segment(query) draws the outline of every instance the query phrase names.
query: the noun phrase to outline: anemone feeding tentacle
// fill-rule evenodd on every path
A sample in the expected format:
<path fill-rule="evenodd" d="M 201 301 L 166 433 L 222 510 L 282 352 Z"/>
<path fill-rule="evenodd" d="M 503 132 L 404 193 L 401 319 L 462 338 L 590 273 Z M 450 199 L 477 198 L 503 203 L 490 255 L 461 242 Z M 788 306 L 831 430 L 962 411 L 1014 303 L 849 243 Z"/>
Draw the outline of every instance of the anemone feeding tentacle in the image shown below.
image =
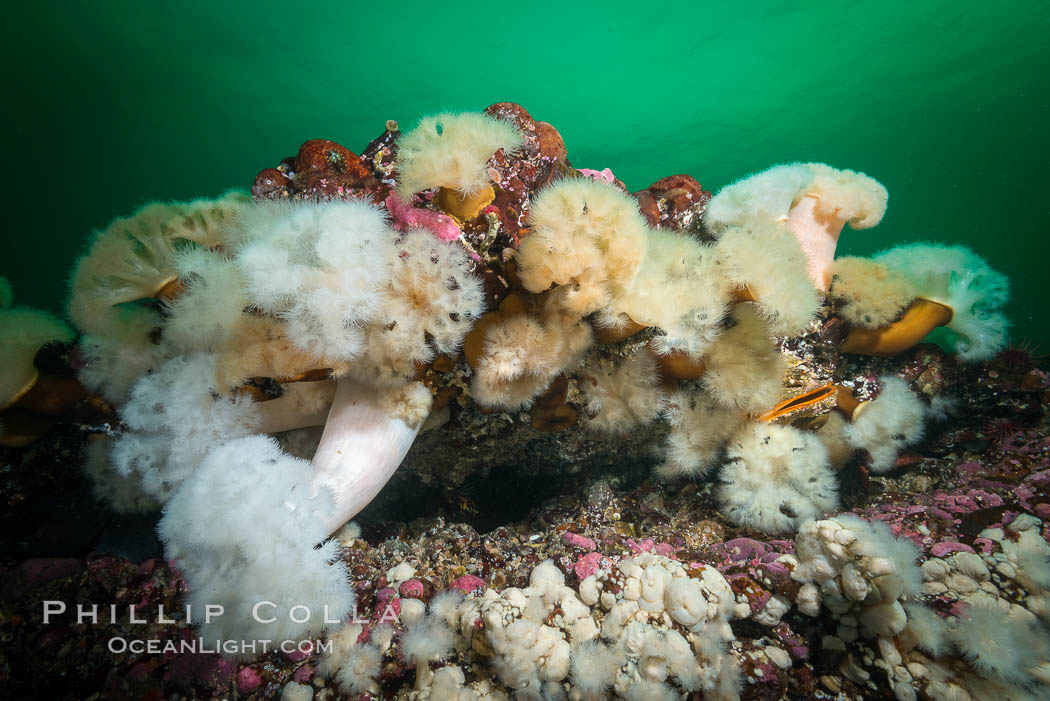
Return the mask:
<path fill-rule="evenodd" d="M 601 344 L 613 344 L 622 341 L 647 328 L 645 324 L 640 324 L 631 319 L 628 315 L 624 314 L 615 319 L 615 323 L 606 323 L 603 325 L 597 325 L 595 329 L 594 338 L 595 342 Z"/>
<path fill-rule="evenodd" d="M 827 271 L 830 281 L 826 296 L 835 314 L 843 318 L 853 326 L 869 329 L 877 329 L 895 321 L 919 295 L 913 283 L 902 273 L 874 260 L 853 256 L 847 256 L 835 259 Z"/>
<path fill-rule="evenodd" d="M 861 404 L 859 408 L 864 411 L 855 410 L 848 425 L 844 427 L 845 439 L 857 449 L 866 450 L 871 457 L 869 468 L 873 473 L 884 473 L 893 468 L 897 457 L 903 449 L 916 444 L 923 438 L 929 410 L 925 402 L 910 389 L 907 383 L 895 376 L 883 376 L 878 379 L 881 387 L 878 397 L 872 401 Z"/>
<path fill-rule="evenodd" d="M 337 381 L 335 394 L 322 436 L 313 460 L 314 473 L 311 484 L 311 493 L 316 494 L 326 487 L 331 492 L 335 508 L 324 517 L 325 531 L 330 533 L 339 528 L 368 505 L 392 476 L 406 455 L 422 425 L 422 421 L 410 424 L 401 418 L 396 418 L 383 405 L 375 388 L 348 378 L 342 378 Z"/>
<path fill-rule="evenodd" d="M 453 204 L 451 214 L 469 214 L 471 209 L 486 198 L 485 189 L 489 188 L 488 198 L 491 202 L 491 188 L 485 162 L 498 150 L 510 151 L 519 147 L 524 141 L 517 128 L 509 122 L 480 113 L 443 113 L 422 119 L 417 127 L 406 133 L 399 138 L 396 164 L 400 175 L 396 193 L 406 201 L 415 193 L 437 186 L 448 192 L 441 203 Z"/>

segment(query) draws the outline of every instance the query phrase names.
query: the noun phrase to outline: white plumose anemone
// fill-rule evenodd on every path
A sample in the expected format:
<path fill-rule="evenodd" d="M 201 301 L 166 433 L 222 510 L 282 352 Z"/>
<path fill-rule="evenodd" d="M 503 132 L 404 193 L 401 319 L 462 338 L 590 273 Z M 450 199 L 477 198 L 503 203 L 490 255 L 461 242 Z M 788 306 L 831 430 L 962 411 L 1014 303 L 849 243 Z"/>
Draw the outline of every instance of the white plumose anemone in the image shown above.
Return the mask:
<path fill-rule="evenodd" d="M 792 533 L 802 522 L 818 518 L 838 507 L 837 483 L 823 444 L 815 435 L 787 426 L 753 422 L 740 429 L 730 441 L 726 452 L 727 461 L 722 470 L 721 481 L 717 494 L 724 513 L 734 523 L 770 534 Z"/>

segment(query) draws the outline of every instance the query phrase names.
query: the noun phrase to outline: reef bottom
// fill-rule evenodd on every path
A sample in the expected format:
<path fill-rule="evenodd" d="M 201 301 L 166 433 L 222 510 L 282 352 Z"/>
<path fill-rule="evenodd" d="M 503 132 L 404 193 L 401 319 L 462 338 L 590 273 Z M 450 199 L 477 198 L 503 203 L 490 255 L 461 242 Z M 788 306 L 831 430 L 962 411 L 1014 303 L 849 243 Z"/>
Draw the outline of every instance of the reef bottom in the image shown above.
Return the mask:
<path fill-rule="evenodd" d="M 732 526 L 718 515 L 712 481 L 662 483 L 613 469 L 538 486 L 495 471 L 483 487 L 460 490 L 409 515 L 388 506 L 360 521 L 360 531 L 344 531 L 341 555 L 354 582 L 363 639 L 415 599 L 428 603 L 437 592 L 456 588 L 469 598 L 496 597 L 512 588 L 525 588 L 542 562 L 551 560 L 568 587 L 582 592 L 589 577 L 600 575 L 609 583 L 644 561 L 677 562 L 689 572 L 713 566 L 731 585 L 735 609 L 727 651 L 740 671 L 740 698 L 902 698 L 911 685 L 886 660 L 895 654 L 824 607 L 816 616 L 801 612 L 800 585 L 782 556 L 795 554 L 796 540 L 770 538 Z M 232 663 L 210 650 L 185 645 L 195 637 L 184 616 L 185 580 L 150 539 L 151 518 L 120 522 L 90 501 L 75 470 L 83 437 L 72 427 L 61 427 L 37 446 L 0 453 L 6 476 L 2 492 L 5 506 L 21 523 L 5 518 L 0 565 L 0 679 L 9 699 L 371 698 L 345 692 L 318 672 L 321 650 L 269 651 L 248 662 Z M 957 399 L 957 413 L 930 427 L 925 442 L 900 457 L 894 471 L 872 476 L 857 462 L 839 474 L 844 512 L 880 522 L 918 547 L 923 578 L 920 602 L 939 615 L 956 615 L 976 591 L 1000 603 L 1003 610 L 1024 609 L 1044 632 L 1048 615 L 1035 600 L 1046 596 L 1008 558 L 1011 539 L 1050 536 L 1050 375 L 1034 366 L 1019 365 L 1009 353 L 963 372 L 945 373 L 943 392 Z M 384 657 L 377 687 L 382 698 L 423 699 L 426 693 L 413 689 L 418 672 L 393 646 Z M 467 685 L 495 678 L 485 659 L 492 651 L 477 643 L 446 656 L 444 664 L 460 666 Z M 492 527 L 511 492 L 521 510 L 511 521 Z M 622 582 L 604 591 L 623 600 Z M 925 357 L 919 347 L 900 366 Z M 507 687 L 493 680 L 490 698 Z M 62 603 L 66 612 L 44 617 Z"/>

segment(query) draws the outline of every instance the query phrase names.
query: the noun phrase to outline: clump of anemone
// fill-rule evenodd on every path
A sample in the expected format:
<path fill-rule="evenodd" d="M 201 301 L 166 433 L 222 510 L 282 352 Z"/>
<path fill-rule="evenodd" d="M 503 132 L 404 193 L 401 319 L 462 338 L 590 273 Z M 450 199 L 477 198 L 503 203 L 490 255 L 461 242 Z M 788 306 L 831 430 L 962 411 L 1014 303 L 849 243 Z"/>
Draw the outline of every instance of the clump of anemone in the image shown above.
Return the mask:
<path fill-rule="evenodd" d="M 133 386 L 121 411 L 121 418 L 128 429 L 113 440 L 110 450 L 112 465 L 118 474 L 138 481 L 144 492 L 163 503 L 194 473 L 210 449 L 226 440 L 252 434 L 261 422 L 260 407 L 244 394 L 227 394 L 217 390 L 215 376 L 216 357 L 205 352 L 168 359 L 154 372 L 144 376 Z"/>
<path fill-rule="evenodd" d="M 865 229 L 877 225 L 884 215 L 888 194 L 882 185 L 865 174 L 847 170 L 839 170 L 820 163 L 796 164 L 774 167 L 725 187 L 710 202 L 705 212 L 705 222 L 710 230 L 718 236 L 733 228 L 749 229 L 764 224 L 780 224 L 794 235 L 804 253 L 808 277 L 817 289 L 826 290 L 830 280 L 827 270 L 833 259 L 841 231 L 847 221 L 853 229 Z"/>
<path fill-rule="evenodd" d="M 328 647 L 317 667 L 317 671 L 322 677 L 334 678 L 345 693 L 354 694 L 365 694 L 371 690 L 380 671 L 383 653 L 378 646 L 368 642 L 358 642 L 364 629 L 358 624 L 347 624 L 328 636 Z"/>
<path fill-rule="evenodd" d="M 327 514 L 338 496 L 315 485 L 311 463 L 285 455 L 273 440 L 264 436 L 249 436 L 228 441 L 213 448 L 197 468 L 194 479 L 184 481 L 166 504 L 158 532 L 167 545 L 166 555 L 174 558 L 191 583 L 187 601 L 198 611 L 208 605 L 223 604 L 226 615 L 202 622 L 200 633 L 205 640 L 265 639 L 297 642 L 319 634 L 330 620 L 337 620 L 352 609 L 354 598 L 345 567 L 337 557 L 337 544 L 328 538 Z M 272 619 L 259 616 L 255 605 L 261 601 L 272 602 Z M 302 610 L 308 611 L 307 620 L 302 622 Z"/>
<path fill-rule="evenodd" d="M 401 651 L 404 658 L 415 665 L 416 669 L 415 689 L 421 689 L 428 686 L 433 674 L 429 666 L 430 662 L 440 660 L 453 650 L 455 639 L 454 633 L 443 619 L 432 614 L 426 616 L 407 627 L 402 639 Z"/>
<path fill-rule="evenodd" d="M 245 234 L 234 259 L 244 274 L 248 301 L 256 308 L 281 321 L 282 334 L 296 350 L 310 357 L 314 367 L 330 367 L 337 376 L 350 372 L 361 379 L 389 386 L 410 382 L 419 364 L 431 361 L 437 353 L 453 353 L 484 307 L 481 283 L 471 272 L 471 262 L 461 247 L 440 241 L 424 230 L 413 229 L 401 234 L 390 229 L 380 210 L 363 200 L 322 204 L 268 203 L 244 218 Z M 261 325 L 259 331 L 274 335 L 269 321 L 247 320 L 246 333 Z M 298 372 L 303 360 L 289 355 L 294 364 L 284 374 Z"/>
<path fill-rule="evenodd" d="M 251 305 L 243 272 L 234 260 L 227 254 L 202 248 L 193 247 L 176 253 L 173 262 L 181 289 L 179 295 L 164 301 L 164 321 L 162 337 L 170 352 L 181 353 L 201 350 L 211 352 L 221 349 L 228 344 L 230 338 L 247 320 L 246 311 Z"/>
<path fill-rule="evenodd" d="M 465 341 L 465 355 L 474 372 L 471 382 L 471 396 L 479 405 L 506 409 L 517 408 L 528 404 L 548 387 L 558 374 L 576 368 L 594 338 L 590 325 L 575 315 L 563 311 L 555 290 L 545 299 L 527 300 L 527 305 L 516 295 L 508 296 L 497 310 L 482 317 Z"/>
<path fill-rule="evenodd" d="M 836 312 L 852 325 L 870 329 L 882 327 L 894 321 L 916 297 L 916 291 L 908 279 L 901 273 L 874 261 L 858 257 L 843 257 L 835 260 L 829 267 L 830 283 L 827 296 L 831 301 Z"/>
<path fill-rule="evenodd" d="M 875 558 L 886 558 L 890 566 L 887 573 L 881 575 L 877 583 L 883 601 L 891 601 L 897 599 L 915 599 L 921 594 L 923 581 L 921 568 L 916 564 L 920 554 L 918 547 L 909 539 L 903 536 L 896 536 L 887 524 L 876 519 L 868 520 L 852 514 L 838 514 L 831 519 L 849 530 L 856 536 L 856 544 L 851 547 L 850 554 L 856 557 Z"/>
<path fill-rule="evenodd" d="M 680 353 L 692 358 L 699 358 L 722 331 L 722 322 L 728 313 L 733 294 L 732 285 L 721 273 L 715 251 L 711 245 L 701 243 L 689 236 L 658 229 L 651 229 L 646 232 L 644 253 L 631 287 L 598 314 L 598 324 L 609 329 L 639 326 L 657 327 L 659 331 L 653 338 L 653 347 L 662 355 Z"/>
<path fill-rule="evenodd" d="M 268 330 L 245 349 L 278 347 L 279 358 L 286 341 L 314 361 L 312 369 L 326 370 L 337 380 L 323 435 L 313 459 L 316 485 L 329 486 L 338 497 L 328 525 L 334 530 L 371 500 L 396 469 L 431 408 L 432 396 L 414 377 L 418 364 L 431 360 L 436 352 L 454 352 L 483 307 L 481 283 L 470 272 L 470 261 L 454 243 L 443 243 L 421 229 L 398 234 L 388 227 L 380 209 L 364 201 L 322 203 L 276 203 L 260 206 L 243 218 L 234 259 L 244 275 L 249 302 L 262 314 L 260 323 Z M 288 354 L 297 363 L 284 375 L 299 373 L 301 358 Z"/>
<path fill-rule="evenodd" d="M 246 194 L 233 191 L 216 200 L 202 199 L 187 203 L 151 203 L 129 217 L 116 218 L 105 230 L 96 233 L 87 253 L 77 261 L 71 279 L 71 294 L 68 306 L 69 317 L 83 333 L 81 348 L 85 361 L 79 377 L 86 387 L 114 403 L 120 403 L 137 378 L 163 361 L 169 354 L 159 330 L 165 323 L 162 304 L 177 297 L 183 290 L 176 261 L 180 253 L 195 249 L 216 249 L 227 245 L 237 219 L 251 204 Z"/>
<path fill-rule="evenodd" d="M 580 387 L 585 399 L 585 409 L 589 416 L 588 425 L 593 428 L 605 431 L 624 431 L 656 420 L 665 407 L 666 396 L 660 385 L 656 361 L 652 354 L 643 350 L 639 350 L 614 363 L 598 359 L 585 365 L 580 371 Z"/>
<path fill-rule="evenodd" d="M 870 470 L 876 473 L 883 473 L 893 469 L 898 454 L 904 449 L 919 442 L 924 435 L 927 412 L 926 404 L 913 392 L 903 380 L 893 376 L 884 376 L 879 378 L 881 389 L 879 396 L 873 401 L 863 404 L 854 411 L 853 420 L 845 429 L 846 438 L 854 448 L 867 450 L 871 457 Z"/>
<path fill-rule="evenodd" d="M 423 118 L 417 127 L 401 136 L 397 143 L 398 149 L 395 164 L 399 174 L 397 193 L 401 200 L 407 201 L 417 192 L 441 186 L 437 199 L 445 211 L 462 219 L 472 219 L 494 197 L 486 165 L 490 157 L 499 150 L 510 151 L 519 147 L 523 141 L 521 134 L 512 123 L 481 113 L 442 113 Z"/>
<path fill-rule="evenodd" d="M 528 292 L 540 293 L 555 285 L 566 288 L 560 299 L 566 310 L 582 316 L 606 307 L 625 295 L 634 281 L 646 250 L 647 227 L 635 200 L 612 185 L 586 178 L 562 180 L 544 189 L 533 199 L 529 212 L 530 233 L 523 239 L 516 259 L 521 283 Z"/>
<path fill-rule="evenodd" d="M 816 436 L 789 426 L 752 422 L 741 428 L 729 441 L 717 495 L 724 513 L 733 523 L 769 534 L 791 533 L 804 521 L 818 518 L 838 507 L 837 483 L 824 446 Z"/>
<path fill-rule="evenodd" d="M 361 201 L 322 203 L 269 202 L 256 205 L 241 221 L 242 239 L 236 253 L 236 261 L 244 275 L 249 301 L 257 309 L 285 320 L 292 343 L 320 363 L 350 360 L 360 354 L 364 345 L 363 328 L 378 310 L 381 302 L 380 288 L 389 276 L 392 260 L 390 244 L 394 236 L 381 212 L 373 206 Z"/>
<path fill-rule="evenodd" d="M 37 353 L 50 344 L 70 343 L 74 334 L 67 324 L 53 315 L 41 310 L 20 307 L 10 308 L 0 308 L 0 445 L 19 446 L 31 443 L 46 433 L 55 417 L 69 411 L 85 394 L 76 380 L 40 371 L 36 363 Z"/>
<path fill-rule="evenodd" d="M 174 262 L 175 255 L 181 249 L 194 245 L 207 248 L 224 245 L 237 218 L 249 205 L 250 200 L 243 193 L 231 192 L 217 200 L 204 199 L 184 204 L 151 203 L 129 217 L 117 218 L 104 230 L 96 234 L 87 254 L 78 260 L 72 275 L 69 315 L 75 324 L 89 335 L 108 335 L 129 323 L 149 323 L 150 315 L 121 306 L 143 300 L 162 299 L 177 294 L 178 277 Z"/>
<path fill-rule="evenodd" d="M 936 658 L 946 653 L 950 647 L 949 630 L 946 620 L 924 605 L 913 602 L 903 604 L 907 615 L 907 626 L 902 635 L 902 642 L 906 645 L 914 645 Z"/>
<path fill-rule="evenodd" d="M 573 646 L 571 652 L 571 673 L 574 689 L 585 699 L 597 701 L 608 697 L 607 690 L 612 685 L 620 666 L 627 660 L 619 649 L 610 647 L 598 640 L 587 640 Z"/>
<path fill-rule="evenodd" d="M 484 292 L 480 280 L 470 272 L 472 267 L 468 256 L 459 246 L 441 242 L 425 230 L 409 230 L 392 243 L 389 281 L 380 289 L 381 297 L 379 308 L 373 320 L 365 330 L 366 346 L 364 354 L 351 370 L 351 374 L 387 385 L 402 383 L 412 378 L 420 364 L 431 362 L 438 353 L 453 354 L 457 352 L 463 339 L 484 311 Z"/>
<path fill-rule="evenodd" d="M 802 332 L 816 314 L 819 307 L 817 292 L 806 273 L 806 259 L 798 242 L 784 227 L 773 222 L 759 221 L 747 226 L 730 228 L 722 233 L 716 245 L 717 256 L 723 275 L 738 288 L 746 288 L 775 335 L 795 335 Z"/>
<path fill-rule="evenodd" d="M 728 408 L 717 403 L 709 396 L 700 392 L 679 390 L 669 395 L 665 416 L 671 428 L 667 441 L 666 457 L 663 463 L 656 468 L 657 475 L 664 478 L 689 477 L 701 477 L 707 475 L 716 464 L 716 460 L 727 441 L 746 419 L 746 411 Z"/>
<path fill-rule="evenodd" d="M 356 646 L 347 653 L 345 663 L 335 676 L 341 690 L 352 694 L 363 694 L 369 692 L 381 670 L 382 654 L 376 646 L 367 643 Z"/>
<path fill-rule="evenodd" d="M 902 351 L 920 341 L 940 325 L 946 328 L 945 343 L 964 360 L 971 361 L 993 357 L 1006 344 L 1008 322 L 1001 310 L 1009 298 L 1009 285 L 1006 276 L 994 270 L 979 256 L 965 246 L 917 243 L 899 246 L 877 255 L 873 260 L 907 279 L 917 297 L 900 320 L 875 330 L 854 329 L 843 345 L 843 351 L 881 355 L 889 355 Z"/>
<path fill-rule="evenodd" d="M 431 391 L 414 379 L 419 366 L 439 352 L 454 353 L 483 306 L 482 287 L 459 245 L 440 241 L 424 230 L 392 231 L 380 209 L 366 202 L 326 202 L 275 202 L 248 206 L 223 236 L 221 250 L 205 245 L 172 252 L 166 260 L 176 270 L 180 291 L 157 317 L 156 336 L 169 332 L 160 361 L 135 384 L 121 413 L 126 430 L 107 448 L 116 473 L 101 475 L 107 494 L 130 485 L 166 504 L 162 529 L 169 557 L 178 558 L 196 600 L 225 603 L 233 615 L 227 623 L 204 627 L 211 639 L 254 638 L 264 633 L 242 609 L 247 597 L 296 604 L 298 588 L 321 584 L 304 601 L 347 603 L 345 571 L 330 567 L 331 547 L 312 549 L 370 502 L 398 467 L 432 407 Z M 265 434 L 319 425 L 324 427 L 309 462 L 284 453 Z M 222 528 L 212 532 L 207 514 L 218 494 L 238 507 L 224 510 Z M 274 488 L 256 496 L 250 483 L 268 468 L 283 473 Z M 317 633 L 317 619 L 287 624 L 277 633 L 290 637 Z M 289 575 L 266 585 L 261 575 L 267 568 L 287 568 Z M 264 540 L 275 543 L 276 560 L 257 549 Z M 239 466 L 223 476 L 218 464 Z M 113 474 L 127 480 L 115 486 Z"/>
<path fill-rule="evenodd" d="M 704 358 L 705 372 L 701 379 L 704 388 L 715 400 L 724 406 L 756 412 L 775 403 L 779 399 L 785 368 L 784 360 L 774 345 L 760 312 L 751 305 L 739 305 L 734 310 L 726 330 L 708 349 Z"/>
<path fill-rule="evenodd" d="M 1045 660 L 1039 655 L 1046 652 L 1046 645 L 1033 622 L 1016 616 L 1004 615 L 1004 611 L 993 603 L 982 601 L 971 601 L 966 608 L 964 617 L 957 620 L 949 635 L 953 644 L 970 666 L 985 678 L 1000 679 L 1008 683 L 1023 687 L 1030 685 L 1033 681 L 1033 669 Z"/>
<path fill-rule="evenodd" d="M 232 616 L 201 631 L 208 639 L 266 639 L 297 640 L 317 634 L 328 619 L 341 617 L 353 602 L 344 566 L 335 559 L 335 543 L 325 540 L 370 501 L 398 467 L 420 427 L 398 416 L 375 388 L 346 377 L 337 380 L 326 414 L 320 415 L 325 427 L 310 461 L 289 456 L 268 436 L 246 434 L 252 431 L 277 431 L 289 427 L 280 423 L 264 425 L 266 409 L 286 397 L 256 405 L 241 394 L 226 396 L 201 391 L 195 401 L 211 402 L 210 414 L 196 411 L 197 419 L 218 435 L 195 435 L 182 446 L 172 446 L 170 422 L 162 408 L 144 406 L 141 426 L 119 440 L 150 439 L 151 422 L 157 424 L 160 441 L 137 453 L 145 461 L 168 453 L 167 468 L 158 463 L 153 479 L 166 488 L 168 497 L 160 530 L 168 556 L 176 558 L 191 587 L 190 602 L 221 603 Z M 275 601 L 280 625 L 274 628 L 253 623 L 252 601 Z M 178 461 L 183 474 L 175 474 L 174 449 L 202 454 L 203 458 Z M 309 607 L 312 616 L 306 622 L 286 612 L 294 603 Z M 206 385 L 210 372 L 202 371 L 187 379 L 189 384 Z M 176 412 L 181 408 L 195 414 L 191 404 L 169 407 Z M 245 425 L 245 418 L 259 423 Z"/>
<path fill-rule="evenodd" d="M 731 227 L 749 225 L 756 221 L 785 221 L 800 192 L 813 181 L 814 175 L 811 169 L 800 163 L 775 166 L 749 176 L 724 187 L 711 199 L 704 212 L 705 223 L 709 229 L 717 234 Z"/>
<path fill-rule="evenodd" d="M 290 603 L 331 604 L 341 618 L 351 600 L 346 575 L 329 538 L 376 495 L 404 457 L 432 407 L 457 391 L 487 411 L 530 406 L 534 429 L 539 408 L 584 406 L 594 427 L 616 431 L 665 416 L 672 429 L 663 475 L 707 473 L 727 452 L 718 498 L 736 524 L 782 533 L 836 505 L 835 484 L 821 436 L 750 420 L 777 397 L 782 365 L 772 337 L 809 329 L 824 278 L 816 267 L 846 220 L 867 227 L 883 215 L 885 192 L 858 176 L 817 165 L 788 166 L 723 222 L 711 215 L 712 241 L 647 227 L 636 202 L 607 181 L 564 179 L 539 192 L 502 192 L 491 223 L 527 213 L 528 223 L 501 256 L 467 256 L 484 222 L 470 222 L 496 194 L 491 168 L 523 140 L 511 123 L 481 115 L 438 115 L 400 140 L 398 192 L 385 201 L 398 230 L 369 202 L 277 202 L 245 206 L 215 244 L 190 239 L 161 252 L 175 277 L 141 304 L 119 301 L 120 311 L 144 309 L 153 353 L 122 412 L 128 430 L 117 440 L 128 481 L 168 502 L 161 534 L 189 580 L 192 598 L 226 603 L 231 618 L 203 631 L 215 639 L 261 636 L 244 612 L 248 598 L 275 600 L 283 623 Z M 564 577 L 548 562 L 558 583 L 525 616 L 502 642 L 489 636 L 499 676 L 522 692 L 557 693 L 570 668 L 570 645 L 545 620 L 564 590 Z M 407 631 L 393 651 L 417 668 L 417 687 L 432 680 L 431 696 L 452 696 L 465 682 L 459 667 L 431 667 L 453 647 L 468 648 L 452 632 L 458 623 L 473 632 L 474 615 L 457 621 L 462 602 L 435 598 L 428 614 L 418 600 L 405 600 L 401 621 Z M 629 690 L 637 698 L 699 688 L 694 652 L 682 636 L 663 631 L 642 641 L 651 682 Z M 350 665 L 325 665 L 350 693 L 373 693 L 393 633 L 340 632 Z M 856 415 L 856 427 L 835 415 L 826 444 L 853 451 L 846 435 L 893 431 L 886 387 L 881 398 Z M 596 696 L 604 693 L 609 664 L 592 648 L 592 670 L 577 669 Z M 281 624 L 277 637 L 315 636 L 323 622 L 313 618 L 304 625 Z M 857 321 L 878 304 L 838 289 Z M 275 442 L 263 434 L 317 425 L 324 429 Z M 513 663 L 527 637 L 538 643 L 528 665 Z M 483 268 L 488 299 L 502 303 L 487 314 L 477 268 Z M 664 370 L 682 358 L 691 366 L 685 378 Z M 709 639 L 696 645 L 701 656 L 722 644 Z M 824 401 L 836 393 L 829 383 L 816 391 Z M 432 233 L 415 228 L 441 218 Z M 455 364 L 461 346 L 469 369 Z"/>

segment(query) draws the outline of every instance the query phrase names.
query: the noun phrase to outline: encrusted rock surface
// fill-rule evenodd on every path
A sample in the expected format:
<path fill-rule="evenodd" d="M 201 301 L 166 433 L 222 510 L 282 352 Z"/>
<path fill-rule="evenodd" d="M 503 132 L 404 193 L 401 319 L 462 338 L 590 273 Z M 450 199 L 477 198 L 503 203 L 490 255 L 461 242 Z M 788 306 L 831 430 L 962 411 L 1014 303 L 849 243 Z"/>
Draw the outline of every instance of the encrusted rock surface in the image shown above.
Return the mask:
<path fill-rule="evenodd" d="M 476 492 L 450 493 L 442 500 L 377 506 L 360 521 L 361 532 L 346 531 L 342 553 L 355 583 L 363 640 L 383 624 L 393 624 L 377 685 L 385 698 L 428 698 L 414 688 L 417 670 L 400 656 L 402 618 L 415 620 L 438 592 L 454 589 L 467 595 L 456 625 L 476 611 L 478 621 L 510 599 L 533 596 L 541 562 L 582 607 L 556 596 L 559 608 L 574 612 L 550 617 L 550 644 L 584 634 L 592 625 L 600 630 L 621 602 L 657 601 L 654 587 L 710 569 L 724 581 L 733 599 L 723 615 L 731 633 L 726 658 L 741 672 L 741 698 L 936 698 L 930 670 L 943 666 L 971 673 L 953 654 L 931 660 L 916 649 L 902 653 L 880 641 L 901 641 L 898 618 L 868 616 L 865 603 L 882 564 L 838 572 L 841 606 L 824 593 L 814 598 L 809 577 L 795 571 L 815 552 L 794 539 L 773 539 L 728 525 L 717 512 L 710 481 L 663 484 L 596 462 L 548 488 L 523 518 L 500 521 L 506 506 L 493 496 L 520 483 L 509 463 L 491 471 Z M 857 460 L 841 474 L 847 512 L 878 521 L 916 546 L 922 575 L 920 603 L 943 616 L 957 615 L 978 596 L 1047 624 L 1049 593 L 1027 577 L 1017 548 L 1050 539 L 1050 444 L 1046 406 L 1049 377 L 1009 352 L 988 363 L 963 369 L 939 352 L 924 347 L 903 358 L 879 361 L 870 374 L 893 369 L 906 376 L 934 378 L 959 402 L 958 415 L 932 427 L 927 438 L 886 475 L 869 475 Z M 209 653 L 164 650 L 164 645 L 193 638 L 181 609 L 185 583 L 169 563 L 155 557 L 137 561 L 81 547 L 63 557 L 18 555 L 4 542 L 0 669 L 11 698 L 281 698 L 367 698 L 342 692 L 336 682 L 317 673 L 321 651 L 261 654 L 255 661 L 234 664 Z M 1 455 L 6 469 L 5 506 L 27 508 L 54 498 L 79 480 L 70 472 L 82 439 L 71 424 L 34 447 Z M 460 631 L 456 650 L 431 667 L 456 667 L 435 679 L 463 674 L 462 685 L 496 698 L 508 685 L 492 666 L 502 653 L 480 622 L 470 647 Z M 658 678 L 680 689 L 671 662 L 664 673 L 643 655 L 623 668 L 621 684 Z M 689 629 L 673 617 L 665 624 L 649 610 L 632 635 L 667 624 L 688 640 Z M 121 640 L 158 640 L 156 653 L 111 650 Z M 43 624 L 43 601 L 66 601 L 70 610 Z M 77 604 L 99 604 L 99 622 L 75 622 Z M 817 524 L 798 537 L 845 541 Z M 646 580 L 649 565 L 666 569 L 669 580 Z M 37 555 L 61 541 L 36 535 Z M 522 609 L 503 609 L 508 627 Z M 496 437 L 486 451 L 511 452 L 503 446 Z M 140 623 L 131 622 L 128 606 L 135 605 Z M 66 541 L 74 545 L 82 536 L 69 530 Z"/>
<path fill-rule="evenodd" d="M 566 475 L 613 464 L 630 465 L 639 476 L 662 461 L 668 427 L 660 420 L 630 431 L 606 432 L 588 430 L 582 383 L 593 369 L 612 366 L 645 344 L 647 330 L 635 334 L 628 342 L 603 342 L 601 335 L 577 368 L 559 376 L 531 406 L 506 412 L 477 406 L 470 396 L 472 368 L 461 351 L 454 356 L 442 355 L 419 370 L 419 377 L 435 396 L 435 409 L 427 428 L 417 440 L 396 477 L 380 498 L 380 505 L 413 500 L 419 482 L 448 494 L 467 493 L 494 472 L 507 471 L 528 478 L 558 480 Z M 385 205 L 397 229 L 425 226 L 444 240 L 454 239 L 469 253 L 484 284 L 487 308 L 493 311 L 511 291 L 520 291 L 514 256 L 526 231 L 530 197 L 560 178 L 595 177 L 627 190 L 611 171 L 576 170 L 568 158 L 566 146 L 554 125 L 536 120 L 520 105 L 503 101 L 485 108 L 489 115 L 512 122 L 523 136 L 523 146 L 510 153 L 498 149 L 486 164 L 495 197 L 470 220 L 461 220 L 441 211 L 437 188 L 420 192 L 404 203 L 391 192 L 397 177 L 395 160 L 400 127 L 394 120 L 359 155 L 333 141 L 316 139 L 305 142 L 297 155 L 259 173 L 252 191 L 257 200 L 286 198 L 316 200 L 367 198 Z M 844 355 L 837 351 L 847 329 L 826 305 L 805 336 L 778 340 L 789 369 L 783 388 L 783 398 L 831 381 L 852 391 L 860 401 L 871 398 L 878 390 L 877 376 L 898 373 L 929 399 L 940 391 L 946 374 L 970 373 L 929 345 L 902 358 L 883 360 Z M 678 174 L 665 177 L 633 194 L 648 225 L 704 239 L 703 212 L 712 195 L 693 176 Z M 829 410 L 826 402 L 808 409 L 811 414 Z M 966 382 L 960 375 L 951 381 Z"/>

